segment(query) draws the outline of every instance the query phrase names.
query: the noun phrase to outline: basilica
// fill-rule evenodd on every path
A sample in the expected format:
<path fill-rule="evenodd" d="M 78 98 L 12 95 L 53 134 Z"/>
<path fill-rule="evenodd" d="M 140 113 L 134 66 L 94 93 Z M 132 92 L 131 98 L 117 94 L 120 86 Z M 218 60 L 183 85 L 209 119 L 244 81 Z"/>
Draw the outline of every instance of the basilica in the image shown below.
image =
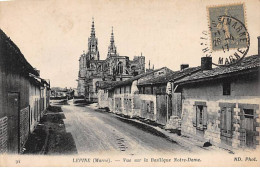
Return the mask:
<path fill-rule="evenodd" d="M 96 102 L 97 100 L 97 92 L 96 83 L 102 81 L 110 82 L 115 81 L 121 81 L 126 80 L 134 76 L 141 74 L 145 72 L 145 57 L 141 55 L 142 56 L 134 56 L 133 60 L 130 60 L 128 56 L 122 56 L 118 54 L 115 44 L 113 29 L 112 30 L 110 41 L 110 46 L 109 44 L 107 55 L 105 60 L 101 60 L 98 47 L 98 40 L 95 33 L 94 19 L 92 22 L 90 38 L 88 40 L 88 47 L 87 51 L 83 53 L 80 57 L 79 62 L 78 85 L 77 89 L 80 96 L 85 96 L 86 100 Z"/>

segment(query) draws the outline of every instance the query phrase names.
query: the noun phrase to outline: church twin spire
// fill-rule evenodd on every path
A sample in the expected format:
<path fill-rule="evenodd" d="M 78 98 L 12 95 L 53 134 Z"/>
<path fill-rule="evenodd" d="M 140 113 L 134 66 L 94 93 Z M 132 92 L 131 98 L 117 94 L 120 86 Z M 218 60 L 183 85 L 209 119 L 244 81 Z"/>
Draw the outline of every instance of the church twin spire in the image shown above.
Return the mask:
<path fill-rule="evenodd" d="M 94 59 L 95 60 L 99 60 L 99 59 L 98 42 L 96 37 L 95 35 L 95 31 L 94 18 L 92 18 L 91 33 L 90 38 L 88 40 L 88 46 L 89 50 L 88 51 L 90 58 L 90 60 Z M 115 44 L 114 38 L 113 27 L 112 28 L 111 36 L 110 40 L 110 44 L 108 48 L 108 52 L 107 57 L 108 58 L 112 56 L 118 56 L 117 51 Z"/>

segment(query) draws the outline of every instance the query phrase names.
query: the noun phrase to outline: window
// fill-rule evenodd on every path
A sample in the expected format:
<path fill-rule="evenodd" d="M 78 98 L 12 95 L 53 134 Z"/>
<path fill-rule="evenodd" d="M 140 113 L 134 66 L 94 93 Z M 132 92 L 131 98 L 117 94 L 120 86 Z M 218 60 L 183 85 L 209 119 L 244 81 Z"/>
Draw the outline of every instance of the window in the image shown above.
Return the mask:
<path fill-rule="evenodd" d="M 197 107 L 197 111 L 198 119 L 197 117 L 198 121 L 197 124 L 202 125 L 203 123 L 203 106 L 202 105 L 198 105 Z"/>
<path fill-rule="evenodd" d="M 230 82 L 224 82 L 223 85 L 223 95 L 230 95 L 231 93 L 231 86 Z"/>
<path fill-rule="evenodd" d="M 232 108 L 230 107 L 223 107 L 221 110 L 221 135 L 224 136 L 228 137 L 232 137 Z"/>
<path fill-rule="evenodd" d="M 150 103 L 151 114 L 154 114 L 154 102 L 152 100 Z"/>
<path fill-rule="evenodd" d="M 252 118 L 253 120 L 254 116 L 254 110 L 252 109 L 242 109 L 244 110 L 244 114 L 245 118 Z"/>
<path fill-rule="evenodd" d="M 150 105 L 151 104 L 147 103 L 147 112 L 150 113 L 151 111 Z"/>
<path fill-rule="evenodd" d="M 207 129 L 207 109 L 206 102 L 195 102 L 194 109 L 194 113 L 195 111 L 193 118 L 193 126 L 196 127 L 197 130 L 202 130 Z"/>
<path fill-rule="evenodd" d="M 121 62 L 119 62 L 117 68 L 119 74 L 122 74 L 123 72 L 123 63 Z"/>

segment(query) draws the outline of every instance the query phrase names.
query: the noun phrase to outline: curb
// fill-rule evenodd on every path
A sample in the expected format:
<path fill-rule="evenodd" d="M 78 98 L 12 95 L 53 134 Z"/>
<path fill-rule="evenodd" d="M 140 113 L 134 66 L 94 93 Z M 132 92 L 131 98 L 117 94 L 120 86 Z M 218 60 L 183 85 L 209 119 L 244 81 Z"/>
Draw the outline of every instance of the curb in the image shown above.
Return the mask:
<path fill-rule="evenodd" d="M 152 128 L 154 131 L 154 133 L 150 131 L 150 133 L 155 134 L 158 136 L 164 137 L 165 139 L 169 141 L 177 144 L 181 146 L 185 149 L 189 151 L 195 152 L 206 151 L 221 151 L 226 153 L 233 154 L 233 151 L 217 146 L 213 144 L 209 147 L 203 147 L 205 141 L 201 141 L 196 139 L 191 136 L 183 135 L 179 135 L 175 133 L 173 133 L 169 130 L 167 128 L 167 130 L 158 126 L 155 126 L 143 121 L 138 119 L 139 118 L 131 118 L 126 116 L 126 115 L 114 113 L 115 112 L 108 112 L 104 109 L 96 108 L 98 109 L 93 109 L 93 110 L 105 113 L 108 113 L 122 120 L 123 120 L 137 124 L 139 124 L 146 127 Z"/>
<path fill-rule="evenodd" d="M 186 150 L 191 151 L 195 151 L 193 152 L 200 151 L 208 151 L 209 149 L 203 147 L 204 142 L 197 142 L 201 144 L 201 146 L 197 144 L 196 146 L 193 142 L 184 142 L 185 140 L 182 136 L 178 136 L 177 134 L 166 131 L 166 130 L 156 126 L 148 124 L 148 123 L 142 121 L 135 118 L 129 118 L 124 115 L 111 112 L 107 112 L 103 109 L 93 109 L 96 111 L 103 112 L 111 114 L 120 119 L 123 120 L 136 124 L 137 124 L 147 127 L 143 130 L 146 130 L 146 132 L 148 127 L 154 131 L 148 130 L 149 132 L 157 136 L 160 136 L 171 142 L 172 142 L 181 146 Z M 179 139 L 181 138 L 182 140 Z M 192 149 L 191 147 L 192 145 Z M 170 134 L 172 135 L 169 135 Z"/>

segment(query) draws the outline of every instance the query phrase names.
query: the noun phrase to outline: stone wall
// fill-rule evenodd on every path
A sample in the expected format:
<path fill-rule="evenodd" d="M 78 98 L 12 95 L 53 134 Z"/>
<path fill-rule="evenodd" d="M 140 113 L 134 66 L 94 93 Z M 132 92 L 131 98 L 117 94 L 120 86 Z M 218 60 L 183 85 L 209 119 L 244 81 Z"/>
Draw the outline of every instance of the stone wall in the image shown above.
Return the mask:
<path fill-rule="evenodd" d="M 227 148 L 231 147 L 235 148 L 244 147 L 245 145 L 245 137 L 243 137 L 244 129 L 241 125 L 243 124 L 244 116 L 242 112 L 243 108 L 249 108 L 254 109 L 254 113 L 255 121 L 254 119 L 255 128 L 254 132 L 256 137 L 255 141 L 255 145 L 259 145 L 259 112 L 259 108 L 260 98 L 252 98 L 244 100 L 220 101 L 222 100 L 216 101 L 212 101 L 192 99 L 185 99 L 183 103 L 182 126 L 182 134 L 187 134 L 195 136 L 205 141 L 209 141 L 216 144 L 223 146 Z M 202 136 L 196 127 L 194 127 L 193 122 L 196 116 L 195 102 L 199 102 L 206 102 L 207 112 L 207 125 L 204 130 L 204 134 Z M 225 138 L 221 136 L 221 107 L 228 107 L 232 108 L 232 136 Z M 248 107 L 241 107 L 246 105 Z"/>
<path fill-rule="evenodd" d="M 255 147 L 259 146 L 259 113 L 260 113 L 259 109 L 260 99 L 257 90 L 257 81 L 247 81 L 247 83 L 241 83 L 243 80 L 239 80 L 235 83 L 231 83 L 231 95 L 223 95 L 221 82 L 196 86 L 192 86 L 183 88 L 182 93 L 183 102 L 182 107 L 182 114 L 181 121 L 182 119 L 181 130 L 182 134 L 186 135 L 190 135 L 204 141 L 209 141 L 217 145 L 227 148 L 242 148 L 250 146 Z M 223 124 L 227 124 L 225 123 L 223 117 L 226 108 L 230 115 L 231 127 L 230 131 L 226 132 L 223 131 Z M 246 126 L 251 126 L 253 138 L 254 139 L 249 145 L 249 137 L 246 142 L 246 136 L 250 132 L 246 133 Z M 203 107 L 202 118 L 202 124 L 198 126 L 196 124 L 198 120 L 198 106 Z M 246 109 L 251 109 L 252 113 L 252 119 L 246 119 L 245 113 Z M 247 123 L 244 121 L 252 121 L 252 123 Z"/>
<path fill-rule="evenodd" d="M 140 95 L 135 95 L 135 97 L 139 97 L 140 99 L 141 106 L 140 107 L 141 114 L 140 114 L 142 118 L 143 118 L 151 120 L 156 121 L 157 108 L 156 97 L 155 95 L 150 95 L 142 94 L 138 94 Z"/>
<path fill-rule="evenodd" d="M 98 107 L 100 108 L 104 108 L 109 107 L 108 93 L 101 89 L 98 91 Z"/>

